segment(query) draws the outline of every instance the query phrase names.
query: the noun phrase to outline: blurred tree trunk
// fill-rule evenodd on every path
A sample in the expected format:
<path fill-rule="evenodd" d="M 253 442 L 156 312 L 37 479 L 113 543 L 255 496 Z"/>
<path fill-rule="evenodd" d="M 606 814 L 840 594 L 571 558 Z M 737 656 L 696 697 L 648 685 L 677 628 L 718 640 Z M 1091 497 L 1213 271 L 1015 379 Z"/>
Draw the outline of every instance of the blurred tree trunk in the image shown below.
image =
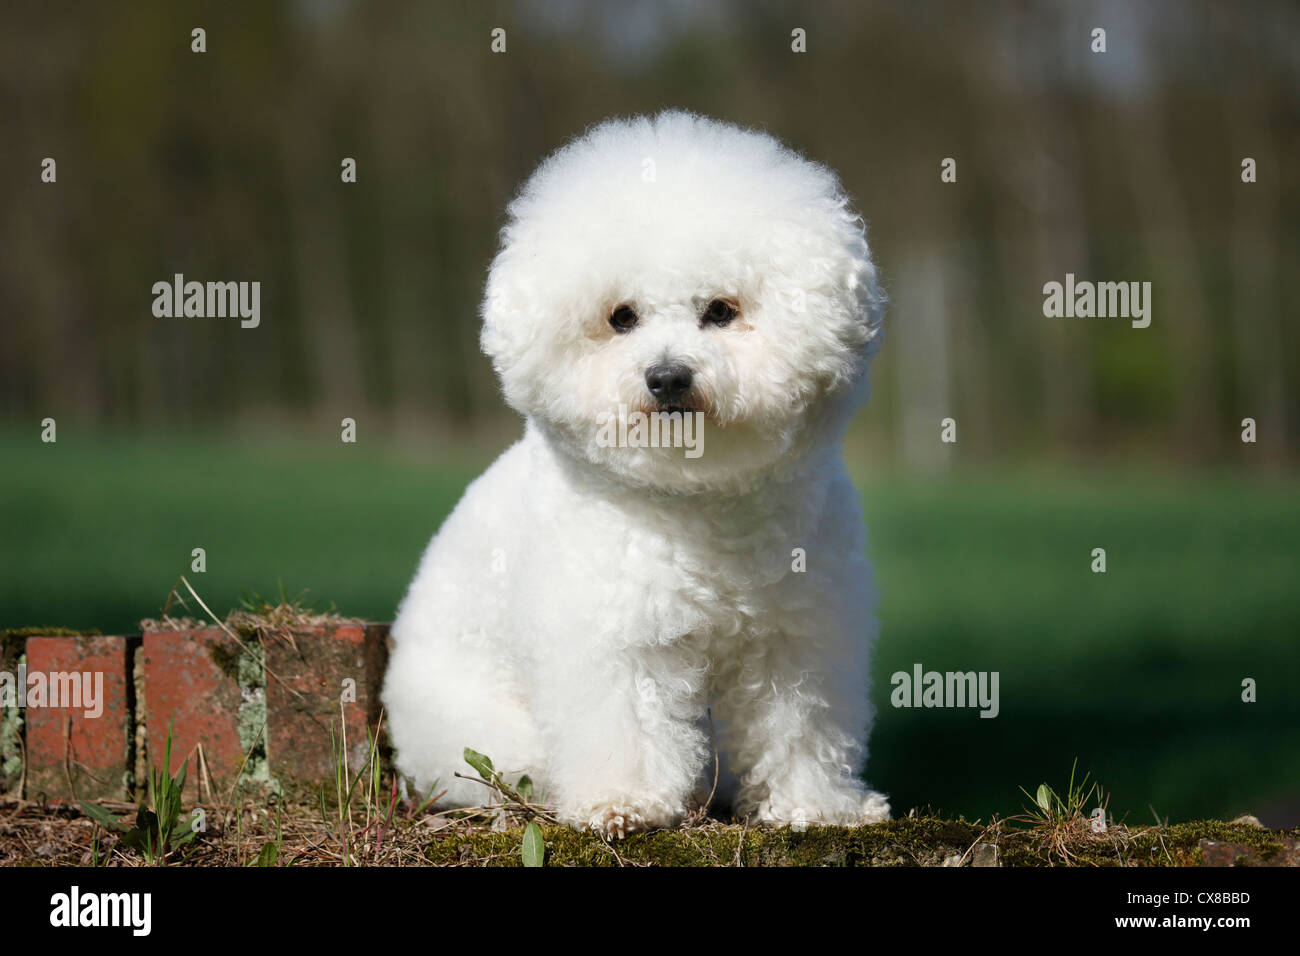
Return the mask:
<path fill-rule="evenodd" d="M 1177 415 L 1174 429 L 1179 457 L 1205 457 L 1224 447 L 1217 404 L 1214 335 L 1205 305 L 1209 298 L 1193 238 L 1195 226 L 1179 188 L 1179 145 L 1170 142 L 1164 116 L 1170 106 L 1152 97 L 1137 107 L 1118 107 L 1119 127 L 1116 139 L 1122 155 L 1115 160 L 1127 164 L 1131 179 L 1132 195 L 1146 252 L 1147 274 L 1113 278 L 1152 281 L 1150 328 L 1132 334 L 1153 334 L 1160 325 L 1173 360 Z"/>
<path fill-rule="evenodd" d="M 1278 248 L 1281 238 L 1276 197 L 1283 171 L 1274 159 L 1281 154 L 1255 103 L 1248 101 L 1225 112 L 1229 129 L 1228 139 L 1241 155 L 1232 152 L 1235 165 L 1225 170 L 1224 175 L 1234 178 L 1230 240 L 1230 265 L 1232 272 L 1232 328 L 1236 402 L 1232 417 L 1239 443 L 1241 419 L 1254 418 L 1257 424 L 1256 445 L 1244 445 L 1246 459 L 1278 465 L 1283 459 L 1290 427 L 1286 394 L 1284 314 L 1279 293 Z M 1257 183 L 1242 183 L 1240 160 L 1248 155 L 1257 161 Z"/>
<path fill-rule="evenodd" d="M 340 189 L 351 188 L 340 180 L 342 156 L 335 156 L 322 136 L 321 91 L 313 85 L 310 72 L 298 76 L 290 100 L 292 107 L 286 119 L 287 133 L 282 137 L 284 177 L 297 302 L 302 316 L 303 344 L 310 358 L 307 369 L 311 392 L 309 408 L 333 416 L 360 416 L 366 409 L 361 377 L 363 362 L 349 282 L 349 260 Z"/>
<path fill-rule="evenodd" d="M 889 345 L 896 370 L 898 429 L 903 460 L 908 467 L 929 471 L 948 467 L 955 447 L 941 443 L 941 421 L 950 416 L 958 421 L 957 441 L 964 438 L 962 409 L 953 407 L 949 350 L 951 338 L 948 284 L 956 265 L 951 256 L 939 251 L 933 243 L 913 243 L 895 252 L 898 296 L 893 304 L 889 330 Z"/>

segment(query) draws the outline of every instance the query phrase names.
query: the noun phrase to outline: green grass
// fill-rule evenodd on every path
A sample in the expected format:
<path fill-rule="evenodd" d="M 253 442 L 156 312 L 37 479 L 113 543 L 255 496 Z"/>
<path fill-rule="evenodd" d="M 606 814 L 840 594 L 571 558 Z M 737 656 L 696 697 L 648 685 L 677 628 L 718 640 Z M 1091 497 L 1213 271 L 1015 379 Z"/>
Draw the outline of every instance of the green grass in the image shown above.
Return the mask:
<path fill-rule="evenodd" d="M 1020 786 L 1064 782 L 1074 758 L 1105 787 L 1117 818 L 1131 810 L 1129 822 L 1152 822 L 1148 805 L 1176 820 L 1290 806 L 1285 822 L 1300 823 L 1300 598 L 1296 590 L 1300 502 L 1291 485 L 1220 476 L 1178 481 L 1167 475 L 1109 474 L 1062 476 L 1058 474 L 895 484 L 867 488 L 866 499 L 882 602 L 883 629 L 872 696 L 879 710 L 870 774 L 904 806 L 927 802 L 942 810 L 984 815 L 1016 805 Z M 889 674 L 918 662 L 938 670 L 999 670 L 1002 713 L 990 721 L 972 711 L 892 709 L 889 705 Z M 1108 573 L 1090 573 L 1090 551 L 1106 547 Z M 1258 680 L 1258 703 L 1241 703 L 1241 679 Z"/>
<path fill-rule="evenodd" d="M 1300 502 L 1292 483 L 1225 474 L 1177 478 L 1162 472 L 1021 472 L 928 479 L 875 477 L 862 484 L 882 602 L 882 633 L 872 691 L 878 714 L 868 775 L 903 810 L 917 805 L 973 818 L 1017 811 L 1039 783 L 1064 784 L 1073 760 L 1107 789 L 1114 817 L 1151 823 L 1149 806 L 1175 820 L 1274 810 L 1266 825 L 1300 824 L 1300 598 L 1296 595 Z M 298 594 L 353 615 L 389 621 L 428 538 L 487 458 L 429 452 L 417 459 L 358 446 L 248 445 L 220 439 L 83 437 L 62 429 L 57 446 L 0 433 L 5 469 L 0 484 L 0 628 L 38 624 L 130 632 L 141 617 L 155 616 L 182 572 L 219 614 L 238 603 L 242 592 Z M 973 710 L 893 709 L 889 676 L 918 662 L 927 669 L 1000 671 L 1001 714 L 990 721 Z M 207 573 L 190 574 L 191 548 L 207 549 Z M 1240 702 L 1243 677 L 1259 681 L 1257 704 Z M 1088 570 L 1094 546 L 1107 549 L 1107 574 Z"/>

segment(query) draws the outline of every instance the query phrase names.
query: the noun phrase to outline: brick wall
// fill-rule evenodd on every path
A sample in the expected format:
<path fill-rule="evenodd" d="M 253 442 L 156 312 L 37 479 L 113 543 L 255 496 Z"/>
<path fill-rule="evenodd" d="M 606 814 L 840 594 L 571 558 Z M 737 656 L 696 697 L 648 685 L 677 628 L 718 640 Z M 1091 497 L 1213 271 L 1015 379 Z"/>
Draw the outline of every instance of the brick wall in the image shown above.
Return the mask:
<path fill-rule="evenodd" d="M 367 751 L 367 730 L 378 726 L 380 684 L 385 663 L 388 625 L 343 621 L 323 625 L 247 635 L 216 628 L 152 632 L 133 636 L 6 636 L 0 639 L 0 794 L 55 801 L 126 799 L 145 787 L 149 767 L 161 767 L 169 723 L 173 729 L 171 773 L 188 757 L 187 798 L 196 801 L 226 798 L 238 782 L 303 796 L 334 780 L 335 756 L 332 739 L 345 730 L 350 768 L 362 766 Z"/>

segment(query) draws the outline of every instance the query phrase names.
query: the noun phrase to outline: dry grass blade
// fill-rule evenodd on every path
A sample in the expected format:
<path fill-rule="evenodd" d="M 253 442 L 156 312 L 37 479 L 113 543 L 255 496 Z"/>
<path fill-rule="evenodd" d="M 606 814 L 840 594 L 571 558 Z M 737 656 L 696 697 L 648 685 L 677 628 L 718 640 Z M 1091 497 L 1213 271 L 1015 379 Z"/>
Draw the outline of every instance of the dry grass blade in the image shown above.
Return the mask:
<path fill-rule="evenodd" d="M 253 656 L 257 656 L 228 624 L 217 617 L 195 591 L 183 574 L 180 579 L 195 600 L 209 616 L 244 652 Z M 262 666 L 267 675 L 274 678 L 288 691 L 300 701 L 306 701 L 304 695 L 282 679 L 262 660 Z"/>

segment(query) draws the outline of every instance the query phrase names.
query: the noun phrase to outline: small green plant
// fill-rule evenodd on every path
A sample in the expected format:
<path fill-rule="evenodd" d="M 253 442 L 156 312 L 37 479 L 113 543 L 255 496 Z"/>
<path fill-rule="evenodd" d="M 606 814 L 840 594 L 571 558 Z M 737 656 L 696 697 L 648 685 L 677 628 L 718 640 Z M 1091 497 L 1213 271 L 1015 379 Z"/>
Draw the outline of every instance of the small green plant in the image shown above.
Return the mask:
<path fill-rule="evenodd" d="M 1109 799 L 1100 784 L 1090 780 L 1088 772 L 1076 782 L 1077 757 L 1072 766 L 1069 782 L 1063 794 L 1059 793 L 1046 783 L 1041 783 L 1033 795 L 1022 787 L 1022 792 L 1033 801 L 1032 807 L 1024 808 L 1024 813 L 1007 819 L 1029 824 L 1041 834 L 1044 848 L 1049 862 L 1056 855 L 1068 863 L 1074 863 L 1075 856 L 1070 849 L 1106 831 L 1107 811 Z M 1100 809 L 1100 819 L 1093 819 L 1089 806 Z"/>
<path fill-rule="evenodd" d="M 551 822 L 555 822 L 554 817 L 541 806 L 533 802 L 534 798 L 534 786 L 530 776 L 522 775 L 514 787 L 506 782 L 500 771 L 496 771 L 491 758 L 466 746 L 464 750 L 464 759 L 478 774 L 482 781 L 503 798 L 503 805 L 507 811 L 523 813 L 528 818 L 536 817 Z"/>
<path fill-rule="evenodd" d="M 421 815 L 446 793 L 445 789 L 435 793 L 439 782 L 435 780 L 422 799 L 411 801 L 407 813 L 407 818 L 411 819 Z"/>
<path fill-rule="evenodd" d="M 389 794 L 386 799 L 381 786 L 382 768 L 380 745 L 383 716 L 381 712 L 378 725 L 373 732 L 367 727 L 366 758 L 354 777 L 348 765 L 346 714 L 340 701 L 340 732 L 336 734 L 331 723 L 331 736 L 335 762 L 334 795 L 337 813 L 337 828 L 344 866 L 349 866 L 359 862 L 362 851 L 377 855 L 382 848 L 385 831 L 390 827 L 397 802 L 397 779 L 393 779 Z M 353 803 L 359 794 L 365 823 L 354 832 Z M 320 813 L 326 828 L 330 826 L 325 786 L 320 791 Z M 359 839 L 368 835 L 374 840 L 372 844 L 358 843 Z"/>
<path fill-rule="evenodd" d="M 184 761 L 177 775 L 173 778 L 169 772 L 172 743 L 173 725 L 170 721 L 164 749 L 163 769 L 150 768 L 148 801 L 152 809 L 142 802 L 138 808 L 134 825 L 129 826 L 115 817 L 110 811 L 98 805 L 82 802 L 81 806 L 84 812 L 107 830 L 118 833 L 123 846 L 139 851 L 151 865 L 164 864 L 169 853 L 193 841 L 197 834 L 190 819 L 182 820 L 182 797 L 189 761 Z"/>
<path fill-rule="evenodd" d="M 1077 757 L 1072 766 L 1069 783 L 1063 795 L 1059 794 L 1046 783 L 1041 783 L 1033 795 L 1022 787 L 1021 791 L 1033 801 L 1033 808 L 1026 808 L 1025 816 L 1018 818 L 1033 822 L 1050 825 L 1062 824 L 1088 815 L 1085 809 L 1093 801 L 1102 806 L 1106 803 L 1104 792 L 1098 783 L 1089 781 L 1090 774 L 1085 773 L 1076 785 Z"/>
<path fill-rule="evenodd" d="M 524 866 L 543 866 L 545 851 L 545 842 L 540 828 L 535 821 L 539 819 L 552 823 L 557 821 L 543 806 L 534 803 L 534 785 L 529 776 L 523 774 L 515 786 L 510 786 L 488 756 L 466 747 L 464 751 L 464 759 L 478 774 L 482 781 L 502 798 L 501 810 L 508 814 L 519 814 L 529 821 L 525 829 L 521 845 L 521 852 Z"/>
<path fill-rule="evenodd" d="M 277 798 L 276 805 L 276 838 L 267 842 L 263 845 L 259 853 L 256 865 L 262 868 L 273 868 L 279 866 L 283 847 L 282 822 L 282 803 Z"/>
<path fill-rule="evenodd" d="M 522 862 L 525 867 L 540 867 L 544 866 L 545 842 L 540 828 L 536 822 L 529 822 L 525 829 L 521 847 Z"/>
<path fill-rule="evenodd" d="M 308 599 L 308 590 L 304 589 L 291 598 L 282 581 L 278 585 L 278 598 L 274 600 L 265 597 L 258 591 L 241 591 L 240 600 L 240 609 L 254 616 L 268 618 L 278 623 L 290 620 L 295 616 L 319 613 L 313 600 Z M 332 613 L 336 608 L 331 604 L 327 613 Z"/>

